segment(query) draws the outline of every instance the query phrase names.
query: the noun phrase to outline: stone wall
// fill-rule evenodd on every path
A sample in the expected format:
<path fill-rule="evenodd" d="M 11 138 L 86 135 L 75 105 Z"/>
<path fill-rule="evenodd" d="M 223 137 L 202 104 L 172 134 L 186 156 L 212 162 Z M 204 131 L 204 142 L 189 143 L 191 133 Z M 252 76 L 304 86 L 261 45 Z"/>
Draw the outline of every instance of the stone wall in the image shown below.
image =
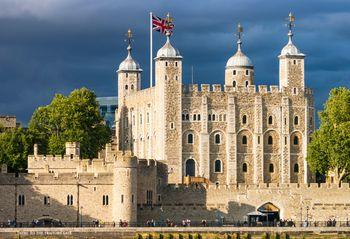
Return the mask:
<path fill-rule="evenodd" d="M 190 219 L 193 221 L 200 221 L 203 219 L 210 221 L 215 221 L 223 217 L 227 221 L 241 221 L 246 220 L 246 214 L 255 211 L 264 204 L 270 202 L 279 208 L 281 219 L 292 219 L 295 221 L 306 220 L 306 212 L 310 221 L 325 221 L 330 218 L 334 218 L 338 221 L 346 221 L 350 212 L 350 191 L 349 184 L 343 184 L 340 188 L 336 185 L 319 184 L 290 184 L 280 185 L 272 184 L 246 185 L 240 184 L 236 186 L 219 186 L 211 185 L 207 188 L 200 186 L 192 185 L 187 187 L 183 186 L 170 185 L 162 189 L 162 204 L 144 208 L 138 210 L 138 222 L 143 223 L 150 219 L 154 219 L 163 220 L 167 218 L 179 222 L 184 219 Z"/>

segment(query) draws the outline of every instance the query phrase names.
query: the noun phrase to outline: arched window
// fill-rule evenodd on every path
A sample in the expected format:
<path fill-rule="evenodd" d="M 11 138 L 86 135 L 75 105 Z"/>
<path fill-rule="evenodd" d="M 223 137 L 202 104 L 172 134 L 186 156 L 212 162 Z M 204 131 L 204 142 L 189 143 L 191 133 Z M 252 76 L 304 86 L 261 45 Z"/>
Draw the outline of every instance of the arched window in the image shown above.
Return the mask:
<path fill-rule="evenodd" d="M 185 121 L 185 114 L 182 114 L 182 120 Z"/>
<path fill-rule="evenodd" d="M 131 88 L 131 90 L 134 90 L 134 85 L 132 83 Z"/>
<path fill-rule="evenodd" d="M 247 171 L 247 163 L 243 163 L 242 168 L 242 170 L 245 174 Z"/>
<path fill-rule="evenodd" d="M 233 81 L 233 87 L 236 87 L 236 81 Z"/>
<path fill-rule="evenodd" d="M 218 132 L 216 135 L 215 133 L 215 144 L 220 144 L 221 142 L 221 136 Z"/>
<path fill-rule="evenodd" d="M 189 119 L 189 114 L 187 114 L 185 116 L 187 122 Z"/>
<path fill-rule="evenodd" d="M 245 115 L 243 115 L 242 120 L 242 124 L 246 124 L 247 122 L 247 116 Z"/>
<path fill-rule="evenodd" d="M 217 159 L 216 161 L 215 159 L 214 168 L 214 172 L 217 173 L 221 173 L 222 171 L 222 169 L 221 160 Z"/>
<path fill-rule="evenodd" d="M 193 114 L 193 121 L 196 121 L 197 119 L 197 115 L 195 114 Z"/>
<path fill-rule="evenodd" d="M 249 74 L 249 70 L 245 70 L 247 71 L 245 73 L 247 77 Z"/>
<path fill-rule="evenodd" d="M 248 81 L 245 81 L 245 85 L 246 87 L 250 84 L 249 83 Z"/>
<path fill-rule="evenodd" d="M 215 114 L 213 114 L 212 117 L 212 121 L 215 121 Z"/>
<path fill-rule="evenodd" d="M 294 125 L 298 125 L 299 123 L 298 116 L 295 116 L 294 119 Z"/>
<path fill-rule="evenodd" d="M 273 124 L 273 117 L 271 116 L 269 116 L 268 120 L 268 124 L 271 125 Z"/>
<path fill-rule="evenodd" d="M 274 172 L 274 166 L 271 162 L 271 164 L 269 164 L 269 172 L 272 173 Z"/>
<path fill-rule="evenodd" d="M 268 145 L 272 145 L 273 143 L 273 138 L 270 134 L 270 136 L 268 136 Z"/>
<path fill-rule="evenodd" d="M 125 85 L 125 90 L 129 89 L 128 88 L 128 85 Z"/>
<path fill-rule="evenodd" d="M 208 114 L 208 121 L 211 121 L 211 114 Z"/>
<path fill-rule="evenodd" d="M 201 115 L 199 114 L 197 114 L 197 120 L 200 121 L 201 119 Z"/>
<path fill-rule="evenodd" d="M 195 161 L 192 159 L 188 159 L 186 162 L 186 176 L 195 176 Z"/>
<path fill-rule="evenodd" d="M 243 135 L 242 139 L 242 143 L 243 145 L 247 145 L 247 136 L 245 135 Z"/>
<path fill-rule="evenodd" d="M 233 75 L 236 75 L 236 70 L 233 70 Z M 235 86 L 235 85 L 234 84 L 234 86 Z"/>
<path fill-rule="evenodd" d="M 194 139 L 193 138 L 193 134 L 191 133 L 190 132 L 187 136 L 187 143 L 189 144 L 193 144 Z"/>
<path fill-rule="evenodd" d="M 299 140 L 298 136 L 295 135 L 293 139 L 293 143 L 294 145 L 298 145 L 299 144 Z"/>
<path fill-rule="evenodd" d="M 299 166 L 296 162 L 296 164 L 294 164 L 294 173 L 299 173 Z"/>

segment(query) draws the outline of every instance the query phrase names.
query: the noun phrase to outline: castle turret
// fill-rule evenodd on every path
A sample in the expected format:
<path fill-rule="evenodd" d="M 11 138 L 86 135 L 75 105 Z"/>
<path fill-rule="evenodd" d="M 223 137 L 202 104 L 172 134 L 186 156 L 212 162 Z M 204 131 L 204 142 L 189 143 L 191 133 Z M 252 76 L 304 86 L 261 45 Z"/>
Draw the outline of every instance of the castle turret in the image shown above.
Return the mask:
<path fill-rule="evenodd" d="M 238 41 L 237 42 L 237 52 L 227 61 L 225 73 L 225 85 L 236 87 L 239 86 L 243 86 L 247 87 L 249 85 L 254 85 L 254 67 L 252 62 L 242 51 L 242 35 L 243 29 L 240 23 L 237 28 Z"/>
<path fill-rule="evenodd" d="M 287 87 L 295 94 L 297 93 L 298 89 L 305 89 L 304 70 L 304 61 L 305 55 L 299 51 L 299 49 L 292 43 L 293 34 L 292 27 L 293 29 L 295 18 L 290 12 L 289 16 L 289 20 L 288 27 L 289 27 L 288 38 L 289 39 L 287 45 L 285 45 L 281 52 L 279 56 L 279 80 L 280 88 Z"/>
<path fill-rule="evenodd" d="M 118 77 L 118 105 L 120 106 L 123 102 L 124 97 L 131 94 L 136 91 L 140 90 L 141 88 L 141 75 L 142 69 L 141 69 L 139 64 L 132 58 L 131 54 L 132 46 L 131 48 L 132 37 L 132 33 L 130 29 L 129 28 L 127 35 L 128 46 L 127 48 L 128 54 L 124 61 L 120 63 L 119 68 L 117 71 Z"/>
<path fill-rule="evenodd" d="M 128 54 L 125 60 L 120 64 L 117 72 L 118 76 L 118 109 L 116 113 L 116 136 L 118 140 L 119 149 L 122 150 L 130 149 L 129 128 L 130 119 L 129 115 L 129 111 L 125 104 L 126 97 L 141 89 L 141 74 L 142 70 L 137 62 L 132 58 L 131 54 L 132 46 L 131 48 L 132 37 L 132 33 L 130 28 L 127 33 L 127 38 L 128 46 L 127 48 Z"/>
<path fill-rule="evenodd" d="M 78 142 L 66 142 L 65 145 L 66 151 L 66 155 L 72 157 L 70 158 L 76 157 L 80 157 L 80 143 Z M 37 156 L 37 151 L 36 153 L 35 151 L 36 155 L 34 156 Z"/>
<path fill-rule="evenodd" d="M 114 222 L 126 221 L 130 226 L 135 226 L 137 221 L 137 158 L 133 156 L 130 151 L 123 152 L 118 152 L 117 157 L 114 163 L 114 173 L 113 206 L 113 218 L 112 216 Z"/>
<path fill-rule="evenodd" d="M 167 40 L 163 47 L 158 50 L 155 60 L 156 95 L 157 122 L 156 131 L 156 160 L 165 160 L 169 167 L 169 183 L 178 183 L 182 181 L 182 150 L 181 146 L 182 142 L 181 138 L 182 130 L 181 112 L 182 110 L 181 102 L 182 86 L 182 57 L 177 49 L 173 47 L 170 41 L 170 33 L 169 30 L 166 34 Z M 170 19 L 169 14 L 167 19 Z"/>

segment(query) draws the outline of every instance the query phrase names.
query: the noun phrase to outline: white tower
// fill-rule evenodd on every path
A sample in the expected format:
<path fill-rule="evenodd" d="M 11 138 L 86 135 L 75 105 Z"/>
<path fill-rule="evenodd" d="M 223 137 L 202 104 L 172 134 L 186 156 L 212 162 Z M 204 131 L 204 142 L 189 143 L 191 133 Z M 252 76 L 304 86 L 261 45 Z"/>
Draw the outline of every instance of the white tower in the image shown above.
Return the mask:
<path fill-rule="evenodd" d="M 241 41 L 243 31 L 243 27 L 238 23 L 237 32 L 238 37 L 237 46 L 237 52 L 227 61 L 225 73 L 225 85 L 236 87 L 238 86 L 242 86 L 246 87 L 254 84 L 254 67 L 252 62 L 242 51 L 242 39 Z"/>

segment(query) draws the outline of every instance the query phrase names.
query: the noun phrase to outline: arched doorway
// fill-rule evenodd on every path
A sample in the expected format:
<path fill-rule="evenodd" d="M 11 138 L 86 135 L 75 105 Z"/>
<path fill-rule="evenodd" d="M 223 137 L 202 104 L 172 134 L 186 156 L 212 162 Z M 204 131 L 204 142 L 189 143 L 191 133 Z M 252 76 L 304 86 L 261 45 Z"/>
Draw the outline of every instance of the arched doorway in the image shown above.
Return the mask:
<path fill-rule="evenodd" d="M 278 221 L 280 218 L 280 209 L 270 202 L 268 202 L 259 207 L 257 210 L 259 212 L 266 214 L 267 216 L 266 218 L 269 223 L 272 223 Z"/>
<path fill-rule="evenodd" d="M 185 176 L 195 176 L 195 161 L 192 159 L 188 159 L 186 162 L 186 172 Z"/>

